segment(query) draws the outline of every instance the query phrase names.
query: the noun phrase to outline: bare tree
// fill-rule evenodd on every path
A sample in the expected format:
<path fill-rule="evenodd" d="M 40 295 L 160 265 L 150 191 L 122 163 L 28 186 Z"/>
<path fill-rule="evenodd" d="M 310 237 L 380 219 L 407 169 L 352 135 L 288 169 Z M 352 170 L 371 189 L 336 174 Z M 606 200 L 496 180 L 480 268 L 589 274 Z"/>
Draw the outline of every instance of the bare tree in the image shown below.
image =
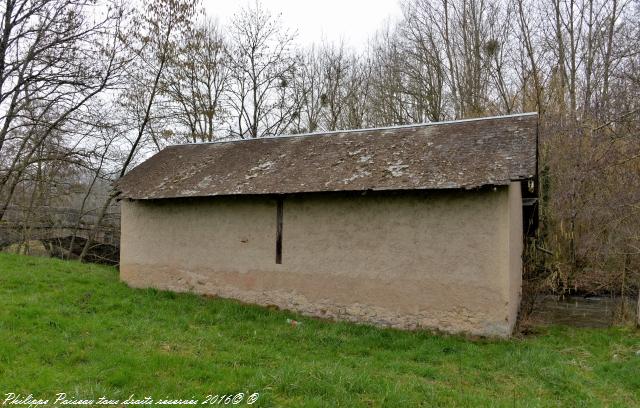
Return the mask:
<path fill-rule="evenodd" d="M 105 18 L 96 23 L 88 15 L 94 2 L 69 0 L 51 0 L 38 2 L 7 0 L 4 4 L 0 44 L 0 105 L 2 113 L 0 131 L 0 156 L 11 155 L 11 159 L 1 161 L 3 166 L 0 170 L 0 195 L 4 200 L 0 212 L 1 220 L 22 177 L 31 165 L 38 162 L 38 153 L 53 135 L 76 123 L 83 107 L 96 96 L 110 88 L 121 70 L 122 62 L 118 52 L 120 48 L 119 28 L 123 12 L 121 7 L 108 8 Z"/>
<path fill-rule="evenodd" d="M 321 57 L 316 47 L 313 46 L 299 57 L 302 62 L 294 79 L 292 86 L 295 100 L 295 104 L 299 107 L 299 111 L 294 114 L 292 125 L 290 129 L 291 133 L 298 133 L 313 132 L 322 128 L 321 118 L 322 112 L 322 96 L 324 95 L 325 89 L 322 73 L 322 64 Z"/>
<path fill-rule="evenodd" d="M 134 18 L 130 34 L 129 49 L 135 54 L 136 58 L 129 68 L 129 75 L 131 82 L 128 89 L 124 90 L 123 101 L 132 110 L 133 116 L 134 128 L 132 137 L 128 141 L 130 145 L 124 159 L 123 163 L 119 165 L 118 177 L 124 176 L 138 152 L 152 117 L 152 112 L 156 99 L 160 92 L 161 79 L 175 49 L 175 45 L 184 33 L 190 31 L 192 24 L 192 20 L 196 13 L 198 4 L 197 0 L 151 0 L 143 4 L 143 11 Z M 85 258 L 93 242 L 93 236 L 100 227 L 108 208 L 116 195 L 115 191 L 105 201 L 99 213 L 93 232 L 88 238 L 80 256 L 81 260 Z M 152 138 L 158 144 L 157 140 Z"/>
<path fill-rule="evenodd" d="M 230 71 L 227 47 L 219 28 L 214 21 L 209 20 L 185 35 L 183 42 L 179 45 L 162 80 L 162 86 L 164 93 L 168 98 L 173 106 L 172 110 L 175 114 L 175 118 L 186 131 L 183 139 L 188 142 L 210 142 L 223 136 L 215 133 L 221 127 L 229 114 L 225 108 L 228 96 Z"/>
<path fill-rule="evenodd" d="M 299 108 L 291 102 L 292 85 L 298 62 L 292 49 L 292 45 L 295 35 L 284 28 L 278 16 L 273 16 L 258 2 L 251 8 L 246 8 L 234 17 L 231 26 L 230 55 L 233 83 L 232 81 L 230 106 L 233 111 L 234 119 L 231 129 L 232 134 L 242 138 L 255 138 L 267 135 L 279 134 L 286 130 L 294 120 Z"/>

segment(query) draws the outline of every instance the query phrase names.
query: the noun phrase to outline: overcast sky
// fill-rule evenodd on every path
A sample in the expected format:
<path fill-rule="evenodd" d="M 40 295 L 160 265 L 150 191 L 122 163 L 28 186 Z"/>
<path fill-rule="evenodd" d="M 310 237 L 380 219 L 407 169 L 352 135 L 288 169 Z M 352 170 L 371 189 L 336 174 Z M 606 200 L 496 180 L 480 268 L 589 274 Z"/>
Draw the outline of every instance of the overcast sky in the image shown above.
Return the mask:
<path fill-rule="evenodd" d="M 399 0 L 267 0 L 262 0 L 261 4 L 274 14 L 281 13 L 281 18 L 285 26 L 298 31 L 298 43 L 302 45 L 320 42 L 324 38 L 330 41 L 336 41 L 344 39 L 346 45 L 350 45 L 356 48 L 364 47 L 368 39 L 389 19 L 394 20 L 400 16 Z M 254 3 L 254 0 L 203 0 L 204 7 L 208 15 L 219 19 L 220 23 L 225 24 L 241 8 Z"/>

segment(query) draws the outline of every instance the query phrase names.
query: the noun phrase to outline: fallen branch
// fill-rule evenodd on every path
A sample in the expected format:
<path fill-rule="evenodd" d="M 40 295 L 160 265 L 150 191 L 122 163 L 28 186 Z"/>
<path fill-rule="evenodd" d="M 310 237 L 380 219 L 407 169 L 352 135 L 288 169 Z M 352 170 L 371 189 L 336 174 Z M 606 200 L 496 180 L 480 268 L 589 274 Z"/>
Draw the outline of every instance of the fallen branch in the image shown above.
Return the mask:
<path fill-rule="evenodd" d="M 536 250 L 537 249 L 547 254 L 552 255 L 553 255 L 553 252 L 544 248 L 540 247 L 541 246 L 536 246 Z"/>

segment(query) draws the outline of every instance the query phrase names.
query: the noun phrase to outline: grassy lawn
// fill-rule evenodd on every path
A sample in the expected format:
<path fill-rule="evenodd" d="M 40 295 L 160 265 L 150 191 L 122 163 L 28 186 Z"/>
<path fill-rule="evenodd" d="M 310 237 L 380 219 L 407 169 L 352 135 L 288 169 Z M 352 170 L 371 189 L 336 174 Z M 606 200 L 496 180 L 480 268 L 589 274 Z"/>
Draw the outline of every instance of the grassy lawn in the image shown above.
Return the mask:
<path fill-rule="evenodd" d="M 0 253 L 0 406 L 9 392 L 55 400 L 55 393 L 66 392 L 69 398 L 97 399 L 102 396 L 123 401 L 134 393 L 136 398 L 204 399 L 211 394 L 260 393 L 254 406 L 385 406 L 640 406 L 640 332 L 629 328 L 596 329 L 544 328 L 538 334 L 508 341 L 466 339 L 462 337 L 379 329 L 367 326 L 321 321 L 225 300 L 150 290 L 134 290 L 119 282 L 115 268 Z M 302 321 L 296 328 L 286 323 L 287 317 Z"/>

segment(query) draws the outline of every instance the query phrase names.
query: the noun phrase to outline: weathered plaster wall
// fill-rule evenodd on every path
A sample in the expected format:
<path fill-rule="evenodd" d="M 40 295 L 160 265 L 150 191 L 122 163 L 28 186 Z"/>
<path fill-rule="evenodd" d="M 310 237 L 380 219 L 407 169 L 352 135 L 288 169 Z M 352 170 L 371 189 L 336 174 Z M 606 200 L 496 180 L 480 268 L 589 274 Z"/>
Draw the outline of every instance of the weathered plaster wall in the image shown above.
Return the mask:
<path fill-rule="evenodd" d="M 517 218 L 519 192 L 513 187 L 473 191 L 394 194 L 341 195 L 323 194 L 286 197 L 284 203 L 282 265 L 275 264 L 276 201 L 265 197 L 250 197 L 122 202 L 121 278 L 132 286 L 212 294 L 263 305 L 274 305 L 312 315 L 404 328 L 430 327 L 446 331 L 505 336 L 510 334 L 519 303 L 521 235 L 521 218 Z"/>

